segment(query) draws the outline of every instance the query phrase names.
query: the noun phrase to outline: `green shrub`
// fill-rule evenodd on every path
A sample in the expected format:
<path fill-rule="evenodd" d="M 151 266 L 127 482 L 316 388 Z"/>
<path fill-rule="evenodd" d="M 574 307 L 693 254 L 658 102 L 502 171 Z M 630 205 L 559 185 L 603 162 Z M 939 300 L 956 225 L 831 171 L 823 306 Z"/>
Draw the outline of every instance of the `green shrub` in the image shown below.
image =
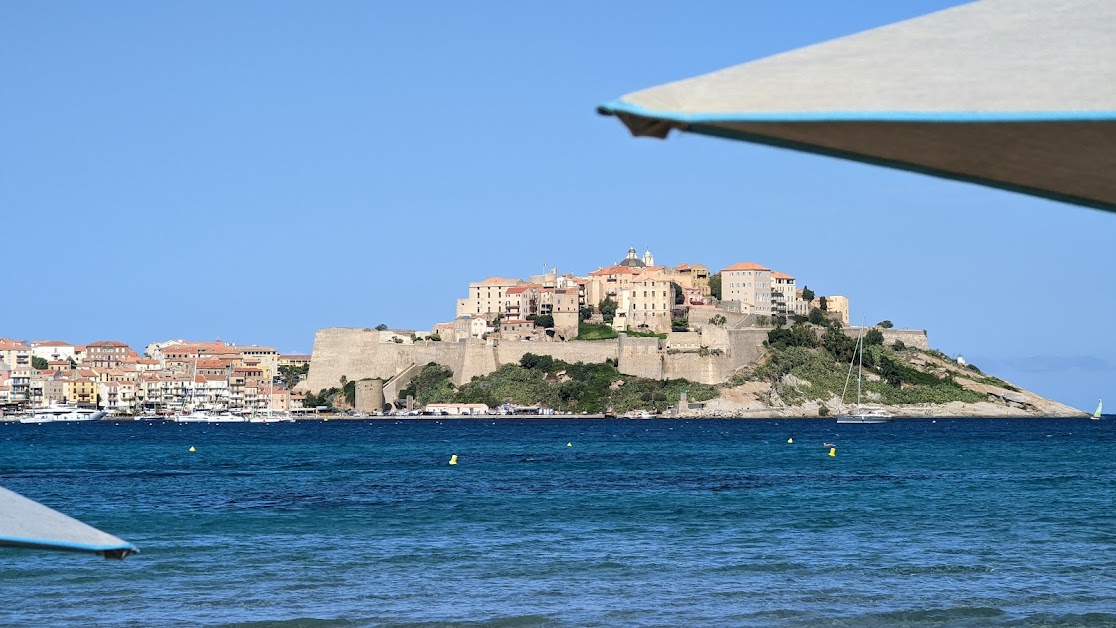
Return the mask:
<path fill-rule="evenodd" d="M 610 339 L 618 337 L 617 333 L 610 325 L 604 324 L 591 324 L 583 322 L 579 324 L 579 332 L 576 340 L 597 340 Z"/>

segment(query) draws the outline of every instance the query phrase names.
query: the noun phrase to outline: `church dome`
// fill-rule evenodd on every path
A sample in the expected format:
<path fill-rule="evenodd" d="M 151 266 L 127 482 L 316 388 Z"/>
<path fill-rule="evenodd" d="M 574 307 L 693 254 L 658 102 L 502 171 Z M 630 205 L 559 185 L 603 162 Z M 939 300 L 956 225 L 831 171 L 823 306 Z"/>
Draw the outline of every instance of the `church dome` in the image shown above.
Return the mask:
<path fill-rule="evenodd" d="M 641 268 L 646 266 L 646 264 L 638 258 L 635 248 L 631 247 L 629 250 L 626 258 L 618 263 L 617 265 L 623 267 L 630 267 Z"/>

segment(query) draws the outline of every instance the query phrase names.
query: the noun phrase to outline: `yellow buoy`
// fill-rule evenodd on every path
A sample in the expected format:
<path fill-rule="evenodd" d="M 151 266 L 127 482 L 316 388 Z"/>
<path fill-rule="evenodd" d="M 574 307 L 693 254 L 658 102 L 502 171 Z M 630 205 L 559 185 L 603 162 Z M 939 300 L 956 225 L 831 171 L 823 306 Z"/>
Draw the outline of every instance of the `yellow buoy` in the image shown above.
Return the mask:
<path fill-rule="evenodd" d="M 329 418 L 327 417 L 326 416 L 323 420 L 323 422 L 328 422 Z"/>
<path fill-rule="evenodd" d="M 836 448 L 834 447 L 835 448 L 830 448 L 828 455 L 831 457 L 835 457 L 836 455 Z"/>
<path fill-rule="evenodd" d="M 572 447 L 572 442 L 568 442 L 567 445 L 567 447 Z"/>
<path fill-rule="evenodd" d="M 196 451 L 195 447 L 191 446 L 189 449 L 189 452 L 194 453 Z"/>
<path fill-rule="evenodd" d="M 793 444 L 793 438 L 788 438 L 787 443 L 789 444 Z"/>
<path fill-rule="evenodd" d="M 451 465 L 456 465 L 458 456 L 455 454 L 451 456 L 448 464 Z"/>

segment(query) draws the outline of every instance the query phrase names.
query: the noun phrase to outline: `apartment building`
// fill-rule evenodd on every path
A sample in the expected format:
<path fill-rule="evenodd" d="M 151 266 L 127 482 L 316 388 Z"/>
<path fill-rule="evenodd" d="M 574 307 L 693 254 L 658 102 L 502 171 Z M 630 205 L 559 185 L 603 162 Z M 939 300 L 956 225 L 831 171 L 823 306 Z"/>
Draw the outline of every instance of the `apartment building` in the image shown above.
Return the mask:
<path fill-rule="evenodd" d="M 745 262 L 732 265 L 721 271 L 722 305 L 728 309 L 736 309 L 741 313 L 768 316 L 772 314 L 772 282 L 771 269 L 752 262 Z"/>
<path fill-rule="evenodd" d="M 32 368 L 31 363 L 32 352 L 29 346 L 22 342 L 6 338 L 0 338 L 0 363 L 6 364 L 5 374 L 0 380 L 0 384 L 8 385 L 7 396 L 9 401 L 17 402 L 30 400 L 30 384 Z"/>
<path fill-rule="evenodd" d="M 474 282 L 469 284 L 468 296 L 457 300 L 455 317 L 489 315 L 493 316 L 503 314 L 508 290 L 524 284 L 523 280 L 498 277 L 492 277 L 479 282 Z"/>
<path fill-rule="evenodd" d="M 80 363 L 87 366 L 106 368 L 115 368 L 124 362 L 130 357 L 134 358 L 138 357 L 134 351 L 124 343 L 117 341 L 98 341 L 86 345 L 84 356 Z"/>
<path fill-rule="evenodd" d="M 778 271 L 771 271 L 771 315 L 780 315 L 788 317 L 796 315 L 807 315 L 809 311 L 797 296 L 797 288 L 794 277 Z"/>

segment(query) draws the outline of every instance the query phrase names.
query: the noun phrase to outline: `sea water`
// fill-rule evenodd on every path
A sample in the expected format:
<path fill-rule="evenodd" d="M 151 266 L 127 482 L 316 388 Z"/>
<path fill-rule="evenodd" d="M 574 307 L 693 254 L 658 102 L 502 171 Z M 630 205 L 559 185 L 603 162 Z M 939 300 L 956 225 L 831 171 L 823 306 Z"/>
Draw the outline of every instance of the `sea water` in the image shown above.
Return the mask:
<path fill-rule="evenodd" d="M 902 420 L 886 425 L 836 425 L 832 420 L 468 420 L 305 421 L 294 424 L 59 423 L 42 425 L 0 424 L 0 484 L 137 544 L 142 552 L 120 563 L 87 555 L 0 548 L 0 625 L 33 626 L 711 626 L 1116 626 L 1116 422 L 1081 419 Z"/>

